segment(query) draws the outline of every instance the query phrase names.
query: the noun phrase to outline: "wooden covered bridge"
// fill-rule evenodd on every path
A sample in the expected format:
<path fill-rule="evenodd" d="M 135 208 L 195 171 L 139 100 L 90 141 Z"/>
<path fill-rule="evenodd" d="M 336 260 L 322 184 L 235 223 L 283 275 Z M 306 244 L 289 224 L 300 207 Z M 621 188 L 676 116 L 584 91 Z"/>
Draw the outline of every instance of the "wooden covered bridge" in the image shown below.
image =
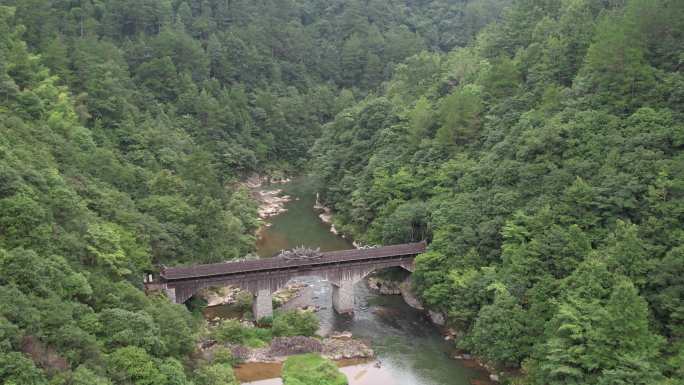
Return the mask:
<path fill-rule="evenodd" d="M 200 289 L 215 286 L 238 286 L 251 292 L 255 297 L 253 308 L 255 318 L 259 319 L 272 314 L 271 294 L 283 286 L 291 279 L 298 276 L 320 276 L 331 282 L 333 287 L 333 307 L 340 313 L 348 313 L 353 311 L 353 285 L 375 270 L 391 267 L 401 267 L 412 272 L 415 255 L 425 252 L 426 246 L 424 242 L 363 249 L 356 249 L 318 253 L 300 258 L 289 258 L 285 256 L 254 260 L 248 260 L 183 267 L 163 268 L 160 272 L 158 280 L 146 280 L 145 285 L 148 290 L 163 290 L 175 303 L 184 303 Z"/>

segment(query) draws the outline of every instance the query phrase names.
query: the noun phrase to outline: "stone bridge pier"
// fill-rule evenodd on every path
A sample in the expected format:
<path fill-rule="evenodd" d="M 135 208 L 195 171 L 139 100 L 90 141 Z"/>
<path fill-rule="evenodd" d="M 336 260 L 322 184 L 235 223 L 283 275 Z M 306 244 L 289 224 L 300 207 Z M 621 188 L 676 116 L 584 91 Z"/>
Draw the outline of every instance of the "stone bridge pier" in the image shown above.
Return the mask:
<path fill-rule="evenodd" d="M 351 314 L 354 310 L 354 284 L 359 281 L 349 280 L 343 280 L 336 283 L 332 283 L 332 303 L 335 311 L 340 314 Z"/>
<path fill-rule="evenodd" d="M 339 314 L 352 314 L 354 311 L 354 286 L 374 270 L 370 269 L 360 274 L 344 275 L 338 278 L 323 277 L 329 279 L 332 289 L 332 304 L 335 311 Z M 255 320 L 259 320 L 265 317 L 271 317 L 273 314 L 272 295 L 274 291 L 283 286 L 284 284 L 273 290 L 270 288 L 259 288 L 253 291 L 253 296 L 252 312 Z M 314 275 L 319 276 L 319 274 Z"/>
<path fill-rule="evenodd" d="M 340 314 L 351 314 L 354 310 L 354 285 L 363 279 L 367 275 L 357 275 L 346 277 L 339 279 L 331 279 L 330 283 L 332 287 L 332 304 L 335 311 Z M 286 282 L 273 288 L 271 287 L 264 287 L 252 289 L 253 298 L 252 311 L 255 320 L 259 320 L 265 317 L 273 317 L 273 293 L 280 288 L 285 286 Z M 318 273 L 314 276 L 320 276 Z"/>
<path fill-rule="evenodd" d="M 354 310 L 354 285 L 363 278 L 356 280 L 343 280 L 336 282 L 331 282 L 332 290 L 332 302 L 334 310 L 340 314 L 351 314 Z M 273 292 L 269 289 L 259 289 L 253 295 L 252 312 L 255 320 L 259 320 L 265 317 L 273 317 Z"/>
<path fill-rule="evenodd" d="M 272 293 L 270 289 L 258 289 L 254 295 L 252 307 L 252 312 L 255 320 L 260 320 L 265 317 L 272 317 L 273 315 Z"/>

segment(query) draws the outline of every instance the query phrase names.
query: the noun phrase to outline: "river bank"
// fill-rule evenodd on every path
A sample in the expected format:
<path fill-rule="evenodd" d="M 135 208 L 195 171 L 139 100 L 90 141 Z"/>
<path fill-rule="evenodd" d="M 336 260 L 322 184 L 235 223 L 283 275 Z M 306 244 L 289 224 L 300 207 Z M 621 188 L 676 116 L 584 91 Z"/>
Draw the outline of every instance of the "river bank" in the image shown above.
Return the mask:
<path fill-rule="evenodd" d="M 407 273 L 403 275 L 395 273 L 387 274 L 382 274 L 374 273 L 367 278 L 367 282 L 368 286 L 371 290 L 383 295 L 400 295 L 407 305 L 419 311 L 422 311 L 432 323 L 438 327 L 443 336 L 445 341 L 454 341 L 458 339 L 462 336 L 462 332 L 453 328 L 446 327 L 447 321 L 446 316 L 442 313 L 427 309 L 415 295 L 412 289 L 411 275 Z M 490 382 L 499 382 L 503 376 L 512 374 L 493 367 L 478 357 L 464 351 L 456 350 L 451 357 L 466 366 L 472 368 L 477 368 L 487 371 Z M 489 382 L 483 382 L 479 379 L 478 384 L 484 384 Z"/>
<path fill-rule="evenodd" d="M 243 365 L 255 363 L 280 363 L 285 361 L 289 356 L 308 353 L 316 353 L 326 358 L 334 361 L 354 359 L 361 359 L 368 360 L 374 358 L 374 353 L 368 342 L 361 339 L 354 338 L 350 332 L 340 332 L 324 338 L 300 336 L 284 337 L 274 337 L 266 346 L 254 347 L 231 343 L 218 343 L 214 340 L 206 340 L 202 342 L 199 348 L 202 358 L 211 361 L 219 349 L 226 349 L 231 352 L 233 358 Z"/>
<path fill-rule="evenodd" d="M 375 335 L 362 334 L 355 339 L 351 332 L 335 332 L 346 328 L 346 324 L 338 324 L 331 327 L 323 325 L 317 334 L 321 335 L 330 334 L 326 337 L 283 337 L 275 338 L 266 346 L 253 348 L 232 344 L 218 344 L 214 341 L 206 340 L 201 343 L 204 359 L 211 359 L 212 351 L 220 347 L 228 348 L 235 358 L 242 362 L 236 369 L 236 373 L 241 381 L 258 381 L 279 376 L 281 363 L 291 354 L 319 353 L 345 367 L 348 373 L 365 381 L 369 378 L 383 378 L 395 370 L 381 367 L 386 358 L 382 352 L 382 341 L 380 345 L 381 353 L 377 358 L 372 347 L 378 343 Z M 354 290 L 363 297 L 370 298 L 363 291 L 379 295 L 378 300 L 394 302 L 394 298 L 416 310 L 416 315 L 434 324 L 434 320 L 423 308 L 410 289 L 411 285 L 410 275 L 399 270 L 371 275 Z M 499 380 L 499 372 L 469 354 L 458 350 L 450 341 L 458 337 L 458 331 L 440 326 L 437 339 L 443 340 L 450 349 L 444 354 L 451 362 L 476 371 L 482 371 L 483 375 L 473 380 L 470 384 L 489 384 Z M 310 280 L 294 281 L 289 284 L 285 295 L 276 302 L 281 302 L 280 310 L 309 308 L 323 311 L 321 317 L 325 320 L 327 307 L 320 305 L 320 288 Z M 391 327 L 397 327 L 407 310 L 399 311 L 396 305 L 382 306 L 361 303 L 357 310 L 354 318 L 344 318 L 345 322 L 359 318 L 364 319 L 370 316 L 379 320 Z M 217 318 L 208 318 L 209 325 L 217 325 L 221 321 Z M 231 312 L 226 318 L 241 318 L 242 314 Z M 253 323 L 243 319 L 243 325 L 254 327 Z M 226 292 L 235 294 L 239 290 L 228 288 Z M 424 323 L 419 320 L 415 320 L 411 323 Z M 212 308 L 222 308 L 221 304 Z M 487 369 L 490 373 L 484 373 L 483 369 Z M 267 382 L 265 384 L 274 384 L 278 382 Z M 357 385 L 365 382 L 352 382 Z M 233 307 L 238 303 L 234 300 Z"/>
<path fill-rule="evenodd" d="M 306 337 L 302 336 L 286 337 L 275 337 L 268 346 L 257 348 L 251 348 L 237 345 L 227 346 L 233 353 L 234 357 L 238 358 L 244 363 L 261 363 L 284 362 L 289 356 L 293 355 L 309 353 L 317 353 L 328 359 L 335 361 L 345 359 L 370 359 L 374 356 L 374 352 L 366 342 L 362 340 L 353 338 L 351 333 L 341 333 L 325 338 Z"/>
<path fill-rule="evenodd" d="M 396 295 L 396 287 L 386 287 L 395 295 L 385 295 L 368 287 L 367 281 L 359 282 L 354 288 L 354 312 L 352 316 L 337 315 L 332 308 L 332 288 L 330 283 L 319 277 L 306 276 L 296 279 L 307 284 L 293 299 L 282 305 L 283 310 L 291 307 L 299 308 L 306 303 L 314 309 L 320 322 L 319 335 L 327 336 L 344 331 L 352 332 L 353 340 L 360 340 L 373 350 L 374 359 L 340 359 L 337 363 L 348 378 L 350 385 L 373 385 L 382 384 L 405 385 L 467 385 L 491 383 L 488 374 L 471 361 L 454 360 L 459 353 L 455 346 L 430 319 L 420 303 L 410 291 L 410 280 L 402 281 L 401 295 Z M 332 217 L 333 211 L 316 204 L 316 191 L 306 178 L 295 178 L 290 182 L 272 184 L 262 178 L 261 184 L 252 183 L 252 188 L 278 190 L 281 197 L 287 195 L 291 199 L 283 204 L 283 209 L 279 214 L 262 219 L 266 225 L 260 231 L 257 243 L 257 254 L 263 257 L 270 257 L 293 247 L 303 246 L 317 248 L 326 251 L 350 249 L 356 247 L 351 241 L 331 232 Z M 250 362 L 238 366 L 235 371 L 240 382 L 252 385 L 280 385 L 280 363 L 276 361 Z"/>
<path fill-rule="evenodd" d="M 318 248 L 322 251 L 342 250 L 352 248 L 351 242 L 330 232 L 330 226 L 320 220 L 318 210 L 314 210 L 316 195 L 313 187 L 305 177 L 293 178 L 290 182 L 283 183 L 287 178 L 270 179 L 262 177 L 253 179 L 248 186 L 259 203 L 263 224 L 257 233 L 257 254 L 262 257 L 271 257 L 284 250 L 299 246 Z M 273 191 L 277 191 L 277 200 L 273 198 Z M 276 212 L 278 215 L 269 215 Z"/>
<path fill-rule="evenodd" d="M 289 195 L 283 195 L 283 190 L 274 186 L 282 184 L 288 183 L 292 180 L 286 177 L 276 178 L 267 176 L 253 175 L 246 180 L 244 184 L 249 190 L 253 198 L 258 203 L 258 217 L 262 220 L 278 215 L 286 211 L 285 205 L 292 199 Z M 268 227 L 268 222 L 264 224 Z"/>

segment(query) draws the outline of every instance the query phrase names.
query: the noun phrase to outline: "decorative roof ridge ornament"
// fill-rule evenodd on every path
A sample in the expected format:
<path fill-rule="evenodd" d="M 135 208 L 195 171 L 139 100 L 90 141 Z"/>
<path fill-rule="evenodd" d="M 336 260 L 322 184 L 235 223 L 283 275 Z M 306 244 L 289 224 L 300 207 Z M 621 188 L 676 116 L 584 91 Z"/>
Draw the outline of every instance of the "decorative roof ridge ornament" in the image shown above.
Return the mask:
<path fill-rule="evenodd" d="M 321 258 L 323 255 L 320 250 L 320 248 L 315 249 L 302 246 L 296 247 L 290 250 L 284 250 L 276 257 L 281 258 L 288 260 L 311 260 Z"/>
<path fill-rule="evenodd" d="M 360 250 L 374 249 L 382 247 L 381 245 L 376 244 L 372 244 L 364 245 L 362 244 L 358 246 L 357 249 Z"/>

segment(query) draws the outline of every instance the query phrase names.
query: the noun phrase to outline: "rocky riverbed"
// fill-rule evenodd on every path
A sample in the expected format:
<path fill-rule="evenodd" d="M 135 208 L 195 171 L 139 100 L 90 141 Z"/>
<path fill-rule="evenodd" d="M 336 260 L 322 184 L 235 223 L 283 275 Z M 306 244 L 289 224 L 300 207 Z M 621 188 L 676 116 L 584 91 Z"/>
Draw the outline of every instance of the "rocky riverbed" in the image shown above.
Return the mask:
<path fill-rule="evenodd" d="M 411 282 L 400 277 L 400 295 L 381 295 L 379 290 L 372 290 L 364 283 L 360 283 L 354 288 L 355 304 L 353 317 L 336 315 L 332 308 L 330 283 L 316 277 L 301 277 L 309 285 L 285 305 L 298 307 L 304 303 L 313 304 L 318 310 L 322 334 L 329 335 L 335 331 L 348 330 L 353 333 L 355 341 L 360 341 L 373 348 L 374 359 L 360 358 L 361 362 L 350 363 L 346 372 L 351 384 L 360 385 L 393 384 L 398 385 L 438 385 L 445 384 L 462 385 L 489 384 L 489 374 L 484 374 L 479 365 L 470 365 L 471 360 L 453 360 L 458 353 L 450 341 L 456 332 L 444 334 L 446 327 L 435 328 L 428 320 L 427 313 L 410 290 Z M 263 220 L 271 226 L 262 228 L 257 244 L 259 256 L 268 257 L 301 245 L 319 247 L 325 251 L 364 247 L 332 233 L 330 229 L 332 223 L 323 224 L 321 220 L 332 221 L 332 210 L 326 210 L 320 203 L 316 205 L 316 191 L 308 178 L 298 178 L 290 183 L 276 186 L 265 184 L 251 187 L 266 189 L 283 189 L 282 195 L 289 195 L 293 198 L 285 206 L 286 212 Z M 279 379 L 281 364 L 278 360 L 284 359 L 281 348 L 288 350 L 300 343 L 296 340 L 287 340 L 275 348 L 262 346 L 260 353 L 240 348 L 241 352 L 255 358 L 268 358 L 266 362 L 251 362 L 240 365 L 234 370 L 241 382 L 258 381 L 262 385 L 283 385 Z M 341 367 L 356 359 L 335 360 Z M 351 350 L 346 355 L 343 349 L 341 354 L 333 357 L 355 356 Z M 433 321 L 440 322 L 439 314 L 433 313 Z M 396 288 L 392 285 L 386 289 L 396 294 Z M 316 343 L 307 339 L 303 345 Z M 316 337 L 316 341 L 324 341 L 323 337 Z"/>
<path fill-rule="evenodd" d="M 381 276 L 373 274 L 367 277 L 367 281 L 368 287 L 384 295 L 398 295 L 402 294 L 402 289 L 401 287 L 402 281 L 392 280 L 386 279 Z"/>
<path fill-rule="evenodd" d="M 328 208 L 330 207 L 322 206 L 317 201 L 313 208 L 319 211 L 319 217 L 322 222 L 330 226 L 330 232 L 336 235 L 340 235 L 338 230 L 336 228 L 332 220 L 333 216 L 332 209 Z M 343 233 L 341 236 L 345 237 Z"/>
<path fill-rule="evenodd" d="M 271 186 L 278 184 L 287 183 L 291 180 L 285 177 L 272 177 L 253 175 L 244 182 L 244 185 L 250 189 L 253 197 L 259 204 L 258 211 L 258 216 L 262 219 L 266 219 L 286 211 L 284 205 L 292 199 L 289 195 L 283 195 L 282 189 L 272 188 L 264 188 L 265 183 Z"/>
<path fill-rule="evenodd" d="M 238 287 L 228 286 L 223 287 L 213 287 L 199 291 L 198 296 L 206 301 L 208 308 L 219 306 L 240 305 L 247 306 L 251 305 L 252 294 Z M 284 309 L 288 310 L 307 307 L 310 303 L 310 290 L 307 290 L 309 285 L 305 283 L 296 281 L 292 281 L 282 288 L 273 293 L 273 300 L 276 307 L 282 306 Z"/>
<path fill-rule="evenodd" d="M 218 344 L 213 341 L 205 341 L 200 347 L 203 358 L 211 361 L 217 349 L 226 348 L 231 351 L 232 355 L 244 363 L 262 363 L 283 362 L 288 356 L 307 353 L 318 353 L 331 360 L 354 359 L 370 359 L 375 355 L 367 342 L 360 339 L 353 338 L 350 332 L 336 333 L 326 338 L 319 338 L 299 336 L 289 337 L 276 337 L 265 347 L 253 348 L 229 343 L 223 344 Z"/>

